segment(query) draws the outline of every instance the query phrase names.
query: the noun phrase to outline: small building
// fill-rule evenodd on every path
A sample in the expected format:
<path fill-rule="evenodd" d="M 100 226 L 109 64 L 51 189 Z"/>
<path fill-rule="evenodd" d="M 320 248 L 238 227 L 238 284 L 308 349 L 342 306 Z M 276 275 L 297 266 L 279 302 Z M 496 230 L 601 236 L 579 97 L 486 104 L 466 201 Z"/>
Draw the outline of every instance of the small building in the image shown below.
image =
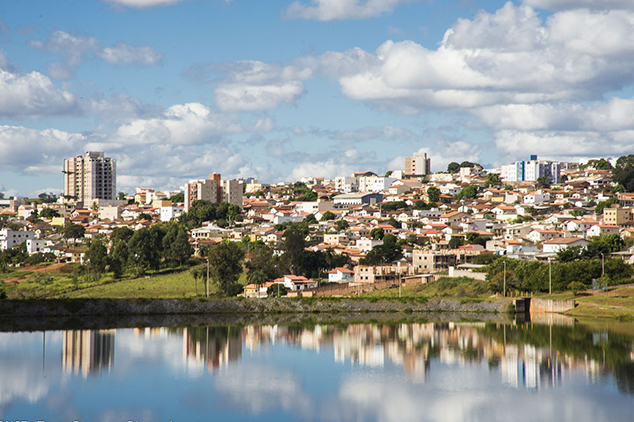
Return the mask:
<path fill-rule="evenodd" d="M 330 282 L 343 283 L 347 283 L 351 282 L 354 278 L 354 271 L 344 267 L 338 267 L 328 272 L 328 281 Z"/>

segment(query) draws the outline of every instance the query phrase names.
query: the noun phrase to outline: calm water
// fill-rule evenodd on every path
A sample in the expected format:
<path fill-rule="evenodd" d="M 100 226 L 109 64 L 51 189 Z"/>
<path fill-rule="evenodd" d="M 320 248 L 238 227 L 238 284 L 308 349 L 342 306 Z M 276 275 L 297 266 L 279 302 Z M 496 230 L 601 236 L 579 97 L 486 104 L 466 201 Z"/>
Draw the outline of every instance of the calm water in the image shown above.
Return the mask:
<path fill-rule="evenodd" d="M 487 323 L 427 323 L 423 324 L 324 326 L 207 326 L 197 327 L 0 333 L 0 421 L 28 421 L 310 421 L 435 421 L 450 422 L 473 421 L 634 421 L 634 326 L 604 327 L 529 325 L 503 325 Z"/>

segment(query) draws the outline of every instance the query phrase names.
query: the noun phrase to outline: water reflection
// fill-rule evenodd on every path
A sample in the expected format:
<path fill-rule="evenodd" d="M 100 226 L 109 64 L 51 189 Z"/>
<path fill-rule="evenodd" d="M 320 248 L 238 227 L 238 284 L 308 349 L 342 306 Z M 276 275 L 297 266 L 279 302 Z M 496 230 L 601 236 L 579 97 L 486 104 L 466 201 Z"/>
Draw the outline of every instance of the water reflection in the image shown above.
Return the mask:
<path fill-rule="evenodd" d="M 274 414 L 280 420 L 378 420 L 391 421 L 424 420 L 448 422 L 466 420 L 528 420 L 514 413 L 520 411 L 532 412 L 545 420 L 625 420 L 634 389 L 634 327 L 628 325 L 618 331 L 577 325 L 504 324 L 456 322 L 450 323 L 265 326 L 210 326 L 105 330 L 75 330 L 41 333 L 0 333 L 0 420 L 10 417 L 24 419 L 23 411 L 37 410 L 34 415 L 68 416 L 71 408 L 74 420 L 93 420 L 111 416 L 141 415 L 135 420 L 177 419 L 175 413 L 208 420 L 209 413 L 227 420 Z M 561 400 L 576 406 L 563 413 L 558 404 Z M 530 400 L 541 402 L 539 409 L 531 408 Z M 101 391 L 116 391 L 106 399 Z"/>

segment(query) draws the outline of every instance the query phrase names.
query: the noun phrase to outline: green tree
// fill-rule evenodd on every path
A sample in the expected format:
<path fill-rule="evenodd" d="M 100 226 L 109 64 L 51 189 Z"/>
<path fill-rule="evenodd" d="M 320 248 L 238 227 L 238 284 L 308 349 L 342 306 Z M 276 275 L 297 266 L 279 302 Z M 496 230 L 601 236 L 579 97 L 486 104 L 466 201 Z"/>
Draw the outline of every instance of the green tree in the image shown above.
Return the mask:
<path fill-rule="evenodd" d="M 314 215 L 315 214 L 309 214 L 302 222 L 303 224 L 308 225 L 319 223 Z"/>
<path fill-rule="evenodd" d="M 209 254 L 210 274 L 217 284 L 220 292 L 227 294 L 230 285 L 237 282 L 239 278 L 243 268 L 242 262 L 244 258 L 244 251 L 237 242 L 224 241 L 209 248 Z"/>
<path fill-rule="evenodd" d="M 612 172 L 612 180 L 615 182 L 621 184 L 625 188 L 627 192 L 634 192 L 634 155 L 631 154 L 626 156 L 622 156 L 617 159 L 616 164 Z"/>
<path fill-rule="evenodd" d="M 58 211 L 54 209 L 50 208 L 45 208 L 41 211 L 40 216 L 40 217 L 50 219 L 56 217 L 60 217 L 60 215 Z"/>
<path fill-rule="evenodd" d="M 199 266 L 192 267 L 190 270 L 190 274 L 191 274 L 194 280 L 195 290 L 195 294 L 197 298 L 198 296 L 198 280 L 203 279 L 206 283 L 206 266 L 199 265 Z"/>
<path fill-rule="evenodd" d="M 370 237 L 375 240 L 382 240 L 385 234 L 384 230 L 381 228 L 373 228 L 370 232 Z"/>
<path fill-rule="evenodd" d="M 116 281 L 117 280 L 121 279 L 123 275 L 123 261 L 122 261 L 118 258 L 110 258 L 108 268 L 113 273 L 113 277 Z"/>
<path fill-rule="evenodd" d="M 160 258 L 161 248 L 157 248 L 156 241 L 156 233 L 152 233 L 149 228 L 143 228 L 136 231 L 128 243 L 128 261 L 130 265 L 134 270 L 137 276 L 143 275 L 148 269 L 157 270 L 160 264 Z"/>
<path fill-rule="evenodd" d="M 470 185 L 462 189 L 461 192 L 457 195 L 457 199 L 459 200 L 464 198 L 468 199 L 472 199 L 476 197 L 478 193 L 478 189 L 477 186 Z"/>
<path fill-rule="evenodd" d="M 427 210 L 431 208 L 425 201 L 421 200 L 417 200 L 414 204 L 414 209 L 419 210 Z"/>
<path fill-rule="evenodd" d="M 284 251 L 284 258 L 293 274 L 297 274 L 298 268 L 298 257 L 305 249 L 305 233 L 296 225 L 291 225 L 284 233 L 284 239 L 280 248 Z"/>
<path fill-rule="evenodd" d="M 256 286 L 258 293 L 258 297 L 259 295 L 259 291 L 261 286 L 269 280 L 267 276 L 264 271 L 260 270 L 254 270 L 256 271 L 249 272 L 247 276 L 247 281 L 252 284 L 256 285 Z"/>
<path fill-rule="evenodd" d="M 85 227 L 81 225 L 68 222 L 64 225 L 63 234 L 64 238 L 69 239 L 83 239 L 85 232 Z"/>
<path fill-rule="evenodd" d="M 599 215 L 599 214 L 603 214 L 605 208 L 609 208 L 613 205 L 619 204 L 619 202 L 617 198 L 609 198 L 608 200 L 598 203 L 595 208 L 595 213 Z"/>
<path fill-rule="evenodd" d="M 168 199 L 174 203 L 184 203 L 184 193 L 180 192 L 178 193 L 173 195 Z"/>
<path fill-rule="evenodd" d="M 322 216 L 320 220 L 321 221 L 326 221 L 333 220 L 336 218 L 335 214 L 330 211 L 326 211 Z"/>
<path fill-rule="evenodd" d="M 118 191 L 117 199 L 122 201 L 126 200 L 126 198 L 127 194 L 125 192 L 121 191 L 119 193 Z"/>
<path fill-rule="evenodd" d="M 487 176 L 487 180 L 485 184 L 486 187 L 499 186 L 501 185 L 501 180 L 499 174 L 493 173 L 489 173 Z"/>
<path fill-rule="evenodd" d="M 383 244 L 375 246 L 371 251 L 366 254 L 367 255 L 358 262 L 362 265 L 376 265 L 384 263 L 389 263 L 397 260 L 402 257 L 401 247 L 398 242 L 398 239 L 393 234 L 386 234 L 383 239 Z"/>
<path fill-rule="evenodd" d="M 447 168 L 447 172 L 452 174 L 457 173 L 460 171 L 460 167 L 462 166 L 456 162 L 452 162 L 448 164 Z M 432 201 L 435 202 L 437 201 Z"/>
<path fill-rule="evenodd" d="M 279 283 L 275 283 L 274 285 L 270 286 L 267 290 L 267 295 L 270 297 L 281 297 L 286 296 L 288 290 L 283 284 Z"/>
<path fill-rule="evenodd" d="M 345 220 L 341 219 L 343 220 L 338 220 L 336 223 L 336 230 L 340 232 L 346 230 L 348 227 L 349 229 L 349 223 Z"/>
<path fill-rule="evenodd" d="M 104 244 L 98 239 L 93 239 L 90 243 L 89 247 L 85 254 L 86 264 L 88 272 L 91 278 L 95 281 L 99 280 L 101 276 L 105 271 L 107 263 L 107 250 Z"/>
<path fill-rule="evenodd" d="M 430 203 L 437 203 L 440 199 L 441 192 L 440 191 L 437 187 L 432 186 L 427 189 L 427 195 Z"/>
<path fill-rule="evenodd" d="M 550 188 L 551 184 L 550 186 L 549 178 L 546 176 L 540 176 L 542 177 L 538 177 L 536 183 L 536 187 L 540 189 L 546 189 Z"/>
<path fill-rule="evenodd" d="M 132 237 L 134 233 L 134 231 L 128 227 L 117 227 L 112 230 L 110 237 L 111 241 L 113 245 L 118 245 L 119 241 L 123 241 L 127 243 Z"/>

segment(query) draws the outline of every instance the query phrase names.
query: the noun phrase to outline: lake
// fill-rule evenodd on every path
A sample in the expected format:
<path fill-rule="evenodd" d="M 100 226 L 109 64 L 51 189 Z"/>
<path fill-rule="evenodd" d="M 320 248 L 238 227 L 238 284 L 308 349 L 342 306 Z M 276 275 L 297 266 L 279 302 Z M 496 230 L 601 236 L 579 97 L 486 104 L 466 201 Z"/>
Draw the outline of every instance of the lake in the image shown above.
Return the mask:
<path fill-rule="evenodd" d="M 474 322 L 431 322 L 423 320 L 414 323 L 374 322 L 361 324 L 217 325 L 212 323 L 194 326 L 7 332 L 0 333 L 0 421 L 352 421 L 428 421 L 451 422 L 474 421 L 570 421 L 579 422 L 634 420 L 634 324 L 604 323 L 590 326 L 568 321 L 561 324 Z"/>

